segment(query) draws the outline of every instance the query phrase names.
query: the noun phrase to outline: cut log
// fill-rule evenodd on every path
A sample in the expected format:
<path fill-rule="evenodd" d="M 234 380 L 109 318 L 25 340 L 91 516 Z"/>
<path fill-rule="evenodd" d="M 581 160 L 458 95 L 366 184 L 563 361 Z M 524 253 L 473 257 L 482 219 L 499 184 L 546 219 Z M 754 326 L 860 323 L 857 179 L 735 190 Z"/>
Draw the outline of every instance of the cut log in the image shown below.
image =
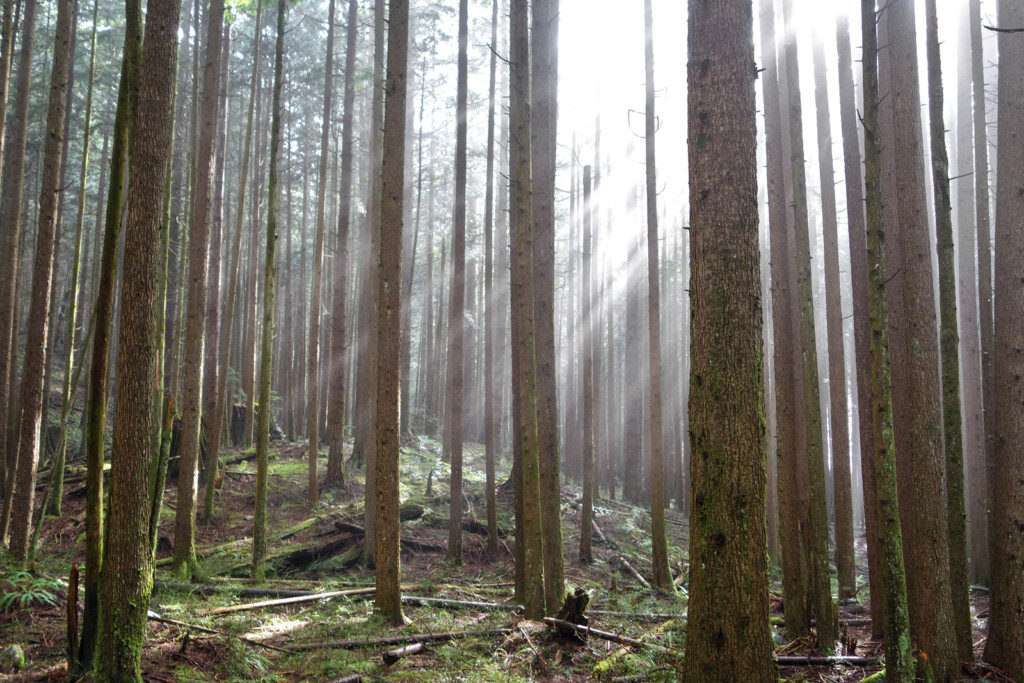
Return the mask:
<path fill-rule="evenodd" d="M 508 634 L 512 628 L 499 628 L 473 631 L 417 634 L 362 640 L 346 640 L 305 643 L 288 646 L 286 649 L 291 652 L 307 651 L 318 649 L 351 649 L 397 645 L 409 643 L 421 643 L 475 637 L 487 637 Z"/>
<path fill-rule="evenodd" d="M 421 652 L 424 648 L 423 642 L 417 642 L 387 651 L 382 655 L 383 663 L 387 666 L 393 665 L 403 657 Z"/>

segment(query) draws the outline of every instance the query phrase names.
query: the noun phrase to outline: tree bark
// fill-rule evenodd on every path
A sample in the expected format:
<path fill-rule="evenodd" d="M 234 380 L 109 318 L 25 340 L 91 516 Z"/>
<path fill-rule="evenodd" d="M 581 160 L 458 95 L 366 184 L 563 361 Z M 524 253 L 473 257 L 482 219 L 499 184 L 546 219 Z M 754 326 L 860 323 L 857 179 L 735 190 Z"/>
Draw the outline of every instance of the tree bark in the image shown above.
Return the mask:
<path fill-rule="evenodd" d="M 993 486 L 992 532 L 993 540 L 991 609 L 984 658 L 1015 678 L 1024 678 L 1024 569 L 1024 458 L 1020 446 L 1024 433 L 1024 363 L 1020 351 L 1024 344 L 1024 294 L 1020 287 L 1024 248 L 1024 42 L 1019 34 L 1001 32 L 998 36 L 999 55 L 998 88 L 998 130 L 997 167 L 995 280 L 998 294 L 995 299 L 994 416 L 994 457 L 990 464 Z M 1018 3 L 1002 0 L 998 4 L 998 23 L 1001 28 L 1024 27 L 1024 8 Z"/>
<path fill-rule="evenodd" d="M 490 73 L 489 86 L 487 134 L 485 208 L 484 225 L 485 235 L 484 313 L 485 320 L 484 343 L 484 416 L 485 444 L 485 492 L 488 536 L 487 553 L 494 556 L 498 551 L 498 542 L 495 481 L 495 465 L 500 425 L 495 403 L 495 325 L 496 305 L 494 298 L 494 247 L 493 243 L 494 213 L 494 162 L 496 98 L 497 40 L 499 0 L 492 0 Z M 429 340 L 429 316 L 421 336 Z M 429 289 L 425 295 L 428 305 L 425 310 L 430 311 L 429 298 L 433 293 Z M 432 230 L 432 226 L 428 226 L 428 235 Z M 432 251 L 427 257 L 433 259 Z"/>
<path fill-rule="evenodd" d="M 768 619 L 765 445 L 763 415 L 760 282 L 757 231 L 757 178 L 752 3 L 748 0 L 691 0 L 688 27 L 688 122 L 690 231 L 693 247 L 691 290 L 693 316 L 690 430 L 696 457 L 691 461 L 692 488 L 690 597 L 683 676 L 689 680 L 717 680 L 776 681 Z"/>
<path fill-rule="evenodd" d="M 375 542 L 376 578 L 375 605 L 387 623 L 398 625 L 406 622 L 401 606 L 400 565 L 399 478 L 400 423 L 399 418 L 399 383 L 401 332 L 401 273 L 402 251 L 407 62 L 409 27 L 409 6 L 407 0 L 391 0 L 388 20 L 387 79 L 385 93 L 380 221 L 381 241 L 379 268 L 376 404 L 376 520 L 375 536 L 371 538 L 367 527 L 367 543 Z"/>
<path fill-rule="evenodd" d="M 149 460 L 153 391 L 152 374 L 156 358 L 154 309 L 156 288 L 152 273 L 156 271 L 163 195 L 171 145 L 173 118 L 173 88 L 180 4 L 178 0 L 151 0 L 148 7 L 143 51 L 138 65 L 145 65 L 146 78 L 139 81 L 138 106 L 132 129 L 147 133 L 131 136 L 130 166 L 125 228 L 125 271 L 122 289 L 124 302 L 118 363 L 119 395 L 115 409 L 112 460 L 119 464 L 111 470 L 108 544 L 103 573 L 101 625 L 96 674 L 98 680 L 140 680 L 140 660 L 152 582 L 152 569 L 149 545 Z M 138 44 L 126 38 L 125 72 L 135 75 L 129 49 Z M 108 207 L 108 215 L 117 212 Z"/>

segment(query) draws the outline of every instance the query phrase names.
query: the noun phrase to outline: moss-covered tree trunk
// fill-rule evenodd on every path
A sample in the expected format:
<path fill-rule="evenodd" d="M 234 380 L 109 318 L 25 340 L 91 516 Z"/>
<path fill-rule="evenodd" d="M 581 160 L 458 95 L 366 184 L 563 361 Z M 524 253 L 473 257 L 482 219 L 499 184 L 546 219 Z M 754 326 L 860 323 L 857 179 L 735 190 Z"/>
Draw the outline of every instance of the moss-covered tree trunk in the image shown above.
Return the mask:
<path fill-rule="evenodd" d="M 754 54 L 751 0 L 691 0 L 689 4 L 688 45 L 688 135 L 692 252 L 691 289 L 693 315 L 690 426 L 695 457 L 691 461 L 690 597 L 683 679 L 707 681 L 776 681 L 768 613 L 765 443 L 762 374 L 760 281 L 759 274 Z"/>
<path fill-rule="evenodd" d="M 886 678 L 895 681 L 910 681 L 914 679 L 914 663 L 912 655 L 896 474 L 896 454 L 893 431 L 892 391 L 890 365 L 888 306 L 885 291 L 885 217 L 883 212 L 881 126 L 879 104 L 878 36 L 875 23 L 875 0 L 862 0 L 863 88 L 863 114 L 865 159 L 866 239 L 867 266 L 869 270 L 870 384 L 872 400 L 872 460 L 876 481 L 875 495 L 877 508 L 880 578 L 884 593 L 884 632 L 886 656 Z"/>
<path fill-rule="evenodd" d="M 851 268 L 851 290 L 852 294 L 859 439 L 870 591 L 870 603 L 873 614 L 883 614 L 883 605 L 876 493 L 876 476 L 874 466 L 873 416 L 871 386 L 871 342 L 868 293 L 868 272 L 862 166 L 858 132 L 860 124 L 857 118 L 857 104 L 855 100 L 848 18 L 839 17 L 837 31 L 840 111 L 844 154 L 844 165 Z M 872 620 L 872 636 L 881 639 L 884 619 Z"/>
<path fill-rule="evenodd" d="M 564 595 L 564 565 L 561 514 L 560 460 L 558 420 L 558 398 L 554 310 L 555 296 L 555 178 L 556 169 L 559 0 L 532 0 L 531 61 L 531 115 L 532 215 L 534 236 L 533 259 L 535 285 L 534 296 L 536 335 L 538 438 L 541 490 L 541 519 L 543 531 L 544 581 L 546 612 L 553 615 L 561 608 Z"/>
<path fill-rule="evenodd" d="M 886 253 L 886 274 L 894 279 L 885 287 L 890 307 L 893 385 L 900 389 L 892 396 L 901 523 L 906 543 L 904 547 L 911 628 L 916 646 L 926 655 L 936 680 L 958 675 L 958 657 L 953 636 L 945 462 L 940 401 L 939 350 L 925 187 L 914 4 L 904 0 L 888 6 L 881 16 L 886 37 L 880 39 L 888 64 L 888 88 L 893 121 L 891 138 L 881 141 L 892 154 L 891 176 L 886 180 L 893 195 L 893 224 L 886 222 L 886 234 L 896 248 Z"/>
<path fill-rule="evenodd" d="M 949 546 L 949 568 L 951 584 L 954 636 L 960 661 L 970 661 L 973 657 L 972 620 L 970 611 L 967 566 L 966 522 L 960 379 L 959 338 L 957 324 L 956 279 L 950 189 L 949 161 L 946 148 L 942 77 L 938 32 L 938 19 L 935 0 L 926 0 L 925 9 L 929 120 L 932 180 L 938 246 L 941 384 Z"/>
<path fill-rule="evenodd" d="M 1024 435 L 1024 339 L 1024 294 L 1020 280 L 1024 265 L 1024 43 L 1021 33 L 999 33 L 998 122 L 996 225 L 994 341 L 995 449 L 991 467 L 993 487 L 993 562 L 989 636 L 983 657 L 1016 679 L 1024 679 L 1024 519 L 1024 451 L 1020 448 Z M 1001 28 L 1018 29 L 1024 25 L 1024 7 L 1018 2 L 1001 0 L 998 4 L 998 24 Z"/>
<path fill-rule="evenodd" d="M 376 382 L 376 512 L 376 580 L 375 605 L 385 620 L 392 625 L 401 625 L 405 620 L 401 605 L 400 571 L 399 468 L 400 444 L 399 400 L 401 335 L 401 271 L 402 253 L 407 62 L 409 31 L 409 6 L 407 0 L 391 0 L 388 18 L 387 80 L 384 112 L 381 223 L 381 243 L 379 267 L 379 291 Z"/>
<path fill-rule="evenodd" d="M 262 324 L 259 383 L 259 410 L 256 437 L 257 471 L 250 580 L 257 583 L 264 579 L 264 564 L 266 555 L 267 515 L 267 499 L 269 483 L 269 441 L 273 363 L 273 342 L 276 283 L 277 233 L 279 194 L 279 179 L 278 166 L 281 132 L 281 99 L 285 26 L 287 0 L 278 0 L 277 35 L 275 46 L 274 79 L 271 109 L 271 132 L 268 165 L 267 225 L 262 312 Z"/>
<path fill-rule="evenodd" d="M 109 532 L 103 574 L 96 680 L 140 681 L 140 665 L 152 580 L 150 537 L 149 473 L 153 386 L 152 375 L 157 347 L 153 343 L 155 324 L 156 273 L 166 175 L 170 153 L 173 118 L 173 89 L 180 5 L 179 0 L 151 0 L 148 5 L 144 45 L 140 64 L 145 66 L 146 78 L 139 82 L 138 105 L 132 129 L 146 133 L 131 136 L 129 181 L 125 227 L 125 267 L 122 288 L 124 303 L 117 371 L 119 382 L 115 414 L 112 459 L 118 464 L 110 472 Z M 124 63 L 132 65 L 132 58 L 126 53 Z M 126 41 L 126 49 L 138 44 Z"/>

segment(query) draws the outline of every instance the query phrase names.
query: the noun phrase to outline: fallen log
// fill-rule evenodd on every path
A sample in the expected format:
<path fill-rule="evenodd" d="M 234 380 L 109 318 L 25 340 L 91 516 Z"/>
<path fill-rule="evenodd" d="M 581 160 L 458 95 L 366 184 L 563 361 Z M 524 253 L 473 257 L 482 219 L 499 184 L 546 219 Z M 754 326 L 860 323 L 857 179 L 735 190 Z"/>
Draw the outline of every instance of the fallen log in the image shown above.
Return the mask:
<path fill-rule="evenodd" d="M 213 629 L 172 619 L 161 617 L 154 613 L 150 612 L 147 616 L 147 620 L 173 626 L 197 631 L 203 633 L 220 636 L 231 637 L 230 634 Z M 286 650 L 263 642 L 241 636 L 234 636 L 240 640 L 254 646 L 260 647 L 280 652 L 285 652 Z"/>
<path fill-rule="evenodd" d="M 208 616 L 247 611 L 269 607 L 285 606 L 341 597 L 356 596 L 365 596 L 372 595 L 375 591 L 375 587 L 354 589 L 316 593 L 307 595 L 234 605 L 217 608 L 198 613 L 202 616 Z M 409 590 L 410 586 L 404 586 L 402 590 Z"/>
<path fill-rule="evenodd" d="M 417 642 L 394 649 L 386 651 L 382 657 L 384 665 L 389 666 L 394 664 L 405 656 L 421 652 L 424 648 L 423 642 Z"/>
<path fill-rule="evenodd" d="M 196 594 L 211 595 L 229 593 L 233 594 L 237 597 L 252 597 L 281 598 L 298 597 L 312 595 L 315 591 L 268 588 L 238 588 L 226 585 L 222 586 L 198 584 L 171 583 L 156 581 L 153 588 L 154 592 L 167 591 L 184 591 Z"/>
<path fill-rule="evenodd" d="M 877 658 L 858 656 L 776 656 L 776 663 L 780 666 L 833 666 L 837 665 L 860 666 L 874 666 L 882 664 L 881 660 Z"/>
<path fill-rule="evenodd" d="M 417 552 L 438 553 L 445 552 L 445 548 L 438 545 L 407 538 L 402 538 L 401 543 L 403 547 Z M 362 526 L 342 520 L 337 520 L 334 524 L 336 530 L 340 532 L 352 534 L 361 538 L 365 536 L 365 530 Z"/>
<path fill-rule="evenodd" d="M 350 674 L 350 675 L 330 681 L 330 683 L 361 683 L 363 679 L 359 674 Z"/>
<path fill-rule="evenodd" d="M 651 590 L 651 586 L 646 580 L 629 562 L 623 555 L 619 555 L 618 558 L 619 563 L 647 590 Z"/>
<path fill-rule="evenodd" d="M 589 636 L 591 636 L 612 642 L 633 647 L 649 647 L 667 650 L 668 648 L 651 643 L 646 643 L 642 641 L 586 626 L 576 624 L 551 617 L 545 617 L 544 621 L 556 627 L 557 630 L 573 632 L 579 637 L 584 640 Z"/>
<path fill-rule="evenodd" d="M 293 652 L 332 648 L 337 649 L 352 649 L 406 644 L 407 643 L 422 643 L 471 637 L 483 637 L 508 634 L 513 629 L 508 628 L 490 629 L 474 631 L 417 634 L 362 640 L 346 640 L 296 644 L 286 647 L 287 651 Z"/>
<path fill-rule="evenodd" d="M 587 614 L 598 616 L 620 617 L 639 621 L 658 622 L 681 618 L 683 614 L 653 613 L 641 613 L 603 610 L 589 610 Z"/>
<path fill-rule="evenodd" d="M 402 603 L 415 606 L 432 606 L 441 608 L 464 609 L 475 609 L 483 611 L 508 611 L 518 613 L 522 612 L 524 608 L 520 605 L 456 600 L 415 596 L 402 596 Z"/>

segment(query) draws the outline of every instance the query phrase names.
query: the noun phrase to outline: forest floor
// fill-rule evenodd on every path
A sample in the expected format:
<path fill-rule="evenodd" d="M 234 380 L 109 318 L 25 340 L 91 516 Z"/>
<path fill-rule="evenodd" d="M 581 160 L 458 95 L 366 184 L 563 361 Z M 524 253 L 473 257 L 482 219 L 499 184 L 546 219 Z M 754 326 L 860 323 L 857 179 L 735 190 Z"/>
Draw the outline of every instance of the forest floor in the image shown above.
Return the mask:
<path fill-rule="evenodd" d="M 150 614 L 220 632 L 213 634 L 150 620 L 142 666 L 147 681 L 336 680 L 358 673 L 365 680 L 563 681 L 676 679 L 682 662 L 686 606 L 687 521 L 677 511 L 667 512 L 671 564 L 680 584 L 676 595 L 657 594 L 643 587 L 616 559 L 622 555 L 643 575 L 650 576 L 649 514 L 639 507 L 602 498 L 595 504 L 595 518 L 610 543 L 594 542 L 595 563 L 585 565 L 579 559 L 579 488 L 574 482 L 564 482 L 562 504 L 567 584 L 590 592 L 590 626 L 651 643 L 653 647 L 629 648 L 592 637 L 585 643 L 521 621 L 511 609 L 406 604 L 409 626 L 390 628 L 373 614 L 372 595 L 355 595 L 213 615 L 210 610 L 271 597 L 238 597 L 247 584 L 254 501 L 255 462 L 247 460 L 228 466 L 217 501 L 216 523 L 197 526 L 198 556 L 206 577 L 201 588 L 176 583 L 166 560 L 158 563 Z M 373 572 L 360 567 L 363 485 L 354 475 L 345 489 L 321 489 L 321 503 L 311 514 L 306 504 L 305 444 L 275 443 L 270 465 L 268 581 L 260 588 L 296 591 L 338 591 L 373 586 Z M 512 606 L 513 578 L 511 492 L 499 487 L 498 522 L 503 535 L 497 556 L 487 555 L 485 535 L 464 532 L 465 566 L 453 567 L 445 561 L 448 476 L 436 441 L 418 436 L 402 446 L 401 498 L 412 520 L 403 522 L 403 595 Z M 72 472 L 65 490 L 63 517 L 45 520 L 33 575 L 17 574 L 0 559 L 0 646 L 21 645 L 27 657 L 27 668 L 0 680 L 63 680 L 66 673 L 66 581 L 72 561 L 83 564 L 84 488 Z M 388 666 L 381 654 L 400 645 L 350 647 L 336 642 L 431 633 L 494 630 L 508 628 L 507 632 L 436 641 Z M 468 443 L 465 458 L 466 519 L 485 521 L 483 447 Z M 855 681 L 878 671 L 879 667 L 782 667 L 779 675 L 786 680 Z M 161 522 L 158 558 L 170 557 L 176 491 L 170 478 Z M 847 626 L 851 655 L 874 656 L 881 644 L 871 640 L 870 625 Z M 808 643 L 786 643 L 778 623 L 773 628 L 778 654 L 811 654 Z M 773 623 L 780 622 L 778 572 L 773 572 Z M 509 458 L 499 460 L 497 481 L 508 479 Z M 976 614 L 987 611 L 987 595 L 974 594 Z M 860 583 L 866 583 L 862 540 L 858 548 Z M 975 641 L 980 654 L 984 633 L 976 617 Z M 993 672 L 977 669 L 974 677 L 993 678 Z M 845 618 L 862 618 L 870 615 L 842 613 Z M 595 614 L 596 609 L 631 615 Z M 287 650 L 298 645 L 311 645 L 307 650 Z M 867 603 L 866 585 L 858 596 Z"/>

